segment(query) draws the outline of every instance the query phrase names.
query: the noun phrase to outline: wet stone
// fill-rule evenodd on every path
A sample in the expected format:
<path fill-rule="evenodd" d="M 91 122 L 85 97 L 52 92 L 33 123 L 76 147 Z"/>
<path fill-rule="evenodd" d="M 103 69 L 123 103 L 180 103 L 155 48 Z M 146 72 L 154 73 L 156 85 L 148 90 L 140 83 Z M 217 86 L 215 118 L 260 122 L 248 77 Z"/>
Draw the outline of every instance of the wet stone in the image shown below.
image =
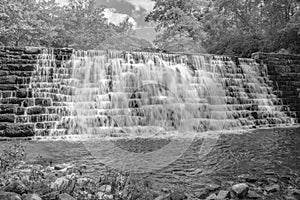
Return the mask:
<path fill-rule="evenodd" d="M 18 115 L 24 115 L 25 114 L 25 110 L 27 109 L 21 107 L 17 107 L 16 112 L 15 114 Z"/>
<path fill-rule="evenodd" d="M 10 114 L 14 113 L 15 109 L 16 106 L 14 105 L 0 105 L 0 114 Z"/>
<path fill-rule="evenodd" d="M 0 122 L 3 122 L 14 123 L 15 119 L 15 115 L 0 115 Z"/>
<path fill-rule="evenodd" d="M 23 102 L 22 106 L 25 107 L 29 107 L 34 106 L 35 101 L 33 100 L 35 99 L 25 99 Z"/>
<path fill-rule="evenodd" d="M 0 84 L 0 90 L 4 91 L 5 90 L 16 90 L 19 88 L 15 85 L 10 85 L 4 84 L 6 85 Z"/>
<path fill-rule="evenodd" d="M 7 125 L 5 130 L 4 131 L 3 136 L 6 137 L 26 137 L 33 136 L 35 134 L 34 130 L 34 126 L 31 124 L 11 124 Z"/>
<path fill-rule="evenodd" d="M 43 51 L 42 50 L 41 48 L 33 47 L 25 47 L 24 53 L 29 54 L 39 54 Z"/>
<path fill-rule="evenodd" d="M 29 107 L 27 110 L 27 114 L 30 115 L 45 114 L 46 109 L 43 107 Z"/>
<path fill-rule="evenodd" d="M 18 90 L 16 93 L 16 97 L 21 98 L 26 98 L 27 96 L 27 90 L 25 89 L 20 89 L 22 90 Z"/>
<path fill-rule="evenodd" d="M 0 84 L 16 84 L 17 82 L 17 77 L 15 76 L 3 76 L 5 77 L 0 77 Z"/>
<path fill-rule="evenodd" d="M 36 99 L 35 100 L 35 105 L 40 106 L 46 106 L 47 107 L 52 105 L 52 100 L 50 99 L 38 98 Z"/>

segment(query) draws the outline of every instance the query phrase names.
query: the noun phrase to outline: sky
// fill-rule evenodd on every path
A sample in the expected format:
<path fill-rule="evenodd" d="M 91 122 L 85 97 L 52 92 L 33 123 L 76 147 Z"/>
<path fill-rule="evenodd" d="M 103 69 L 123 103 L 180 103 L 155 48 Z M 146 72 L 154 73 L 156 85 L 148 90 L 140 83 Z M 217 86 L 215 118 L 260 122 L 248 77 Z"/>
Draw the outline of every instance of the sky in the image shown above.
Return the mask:
<path fill-rule="evenodd" d="M 107 7 L 104 14 L 110 23 L 114 23 L 117 24 L 121 22 L 128 17 L 130 21 L 134 26 L 136 33 L 138 37 L 146 39 L 149 41 L 153 41 L 155 37 L 155 30 L 154 25 L 150 23 L 146 23 L 144 20 L 147 15 L 153 8 L 154 2 L 150 0 L 97 0 L 99 4 L 104 5 Z M 67 0 L 55 0 L 58 2 L 63 4 L 67 2 Z"/>

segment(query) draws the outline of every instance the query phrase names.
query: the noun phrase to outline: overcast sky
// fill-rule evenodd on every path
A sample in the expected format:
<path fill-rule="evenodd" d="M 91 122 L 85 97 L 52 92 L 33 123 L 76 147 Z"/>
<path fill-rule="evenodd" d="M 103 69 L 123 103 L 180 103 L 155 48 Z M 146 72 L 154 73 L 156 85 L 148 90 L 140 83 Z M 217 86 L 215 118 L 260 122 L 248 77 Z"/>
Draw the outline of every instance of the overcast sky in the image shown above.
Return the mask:
<path fill-rule="evenodd" d="M 137 35 L 138 36 L 142 38 L 144 38 L 150 41 L 154 39 L 155 35 L 155 31 L 153 25 L 153 24 L 146 23 L 144 20 L 146 16 L 152 9 L 155 3 L 150 0 L 96 0 L 100 3 L 98 4 L 104 5 L 108 8 L 113 8 L 108 10 L 107 10 L 105 14 L 109 19 L 110 23 L 117 23 L 121 21 L 127 17 L 128 15 L 131 19 L 130 20 L 134 25 L 136 29 Z M 67 2 L 67 0 L 57 0 L 58 2 L 63 3 Z"/>

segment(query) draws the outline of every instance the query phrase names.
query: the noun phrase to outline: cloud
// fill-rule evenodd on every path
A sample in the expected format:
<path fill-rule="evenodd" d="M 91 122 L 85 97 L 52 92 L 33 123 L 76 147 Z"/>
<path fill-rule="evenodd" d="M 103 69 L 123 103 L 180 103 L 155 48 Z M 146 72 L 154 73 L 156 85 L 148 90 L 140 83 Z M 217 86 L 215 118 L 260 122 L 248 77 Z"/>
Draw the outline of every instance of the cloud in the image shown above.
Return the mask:
<path fill-rule="evenodd" d="M 130 3 L 135 6 L 135 8 L 137 11 L 141 9 L 142 8 L 148 11 L 149 13 L 153 8 L 155 3 L 153 1 L 149 0 L 124 0 Z"/>
<path fill-rule="evenodd" d="M 62 5 L 66 5 L 68 2 L 68 0 L 56 0 L 56 2 Z"/>
<path fill-rule="evenodd" d="M 114 8 L 106 8 L 103 13 L 105 18 L 107 18 L 108 22 L 108 23 L 112 23 L 113 24 L 118 25 L 124 21 L 128 18 L 129 18 L 129 22 L 132 24 L 134 29 L 137 27 L 137 23 L 133 18 L 126 14 L 116 13 L 116 9 Z"/>

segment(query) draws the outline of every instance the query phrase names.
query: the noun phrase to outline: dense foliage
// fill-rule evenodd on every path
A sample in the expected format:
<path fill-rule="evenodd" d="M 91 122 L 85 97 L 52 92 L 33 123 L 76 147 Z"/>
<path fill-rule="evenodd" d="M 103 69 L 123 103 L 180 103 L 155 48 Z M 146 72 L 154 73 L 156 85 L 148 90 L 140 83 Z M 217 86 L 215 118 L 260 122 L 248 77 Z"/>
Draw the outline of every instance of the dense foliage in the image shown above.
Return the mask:
<path fill-rule="evenodd" d="M 102 6 L 95 0 L 69 0 L 68 4 L 64 6 L 60 6 L 53 0 L 0 0 L 0 45 L 13 46 L 36 46 L 59 47 L 71 47 L 81 49 L 98 49 L 104 46 L 107 48 L 114 48 L 127 49 L 129 44 L 138 48 L 142 48 L 152 46 L 149 42 L 136 38 L 131 24 L 127 21 L 118 25 L 109 24 L 103 14 L 104 6 Z M 107 45 L 112 38 L 130 36 L 132 39 L 124 45 L 122 42 L 112 47 Z"/>
<path fill-rule="evenodd" d="M 164 48 L 170 43 L 184 40 L 178 40 L 178 38 L 192 39 L 195 44 L 199 44 L 202 48 L 195 49 L 191 47 L 188 51 L 200 52 L 204 52 L 203 48 L 209 53 L 238 55 L 241 56 L 249 56 L 254 52 L 258 51 L 271 52 L 276 52 L 283 48 L 287 50 L 291 53 L 300 53 L 300 0 L 244 0 L 240 1 L 232 0 L 169 0 L 154 0 L 155 4 L 154 10 L 146 17 L 146 21 L 152 21 L 157 23 L 157 30 L 160 33 L 155 42 L 159 47 Z"/>

